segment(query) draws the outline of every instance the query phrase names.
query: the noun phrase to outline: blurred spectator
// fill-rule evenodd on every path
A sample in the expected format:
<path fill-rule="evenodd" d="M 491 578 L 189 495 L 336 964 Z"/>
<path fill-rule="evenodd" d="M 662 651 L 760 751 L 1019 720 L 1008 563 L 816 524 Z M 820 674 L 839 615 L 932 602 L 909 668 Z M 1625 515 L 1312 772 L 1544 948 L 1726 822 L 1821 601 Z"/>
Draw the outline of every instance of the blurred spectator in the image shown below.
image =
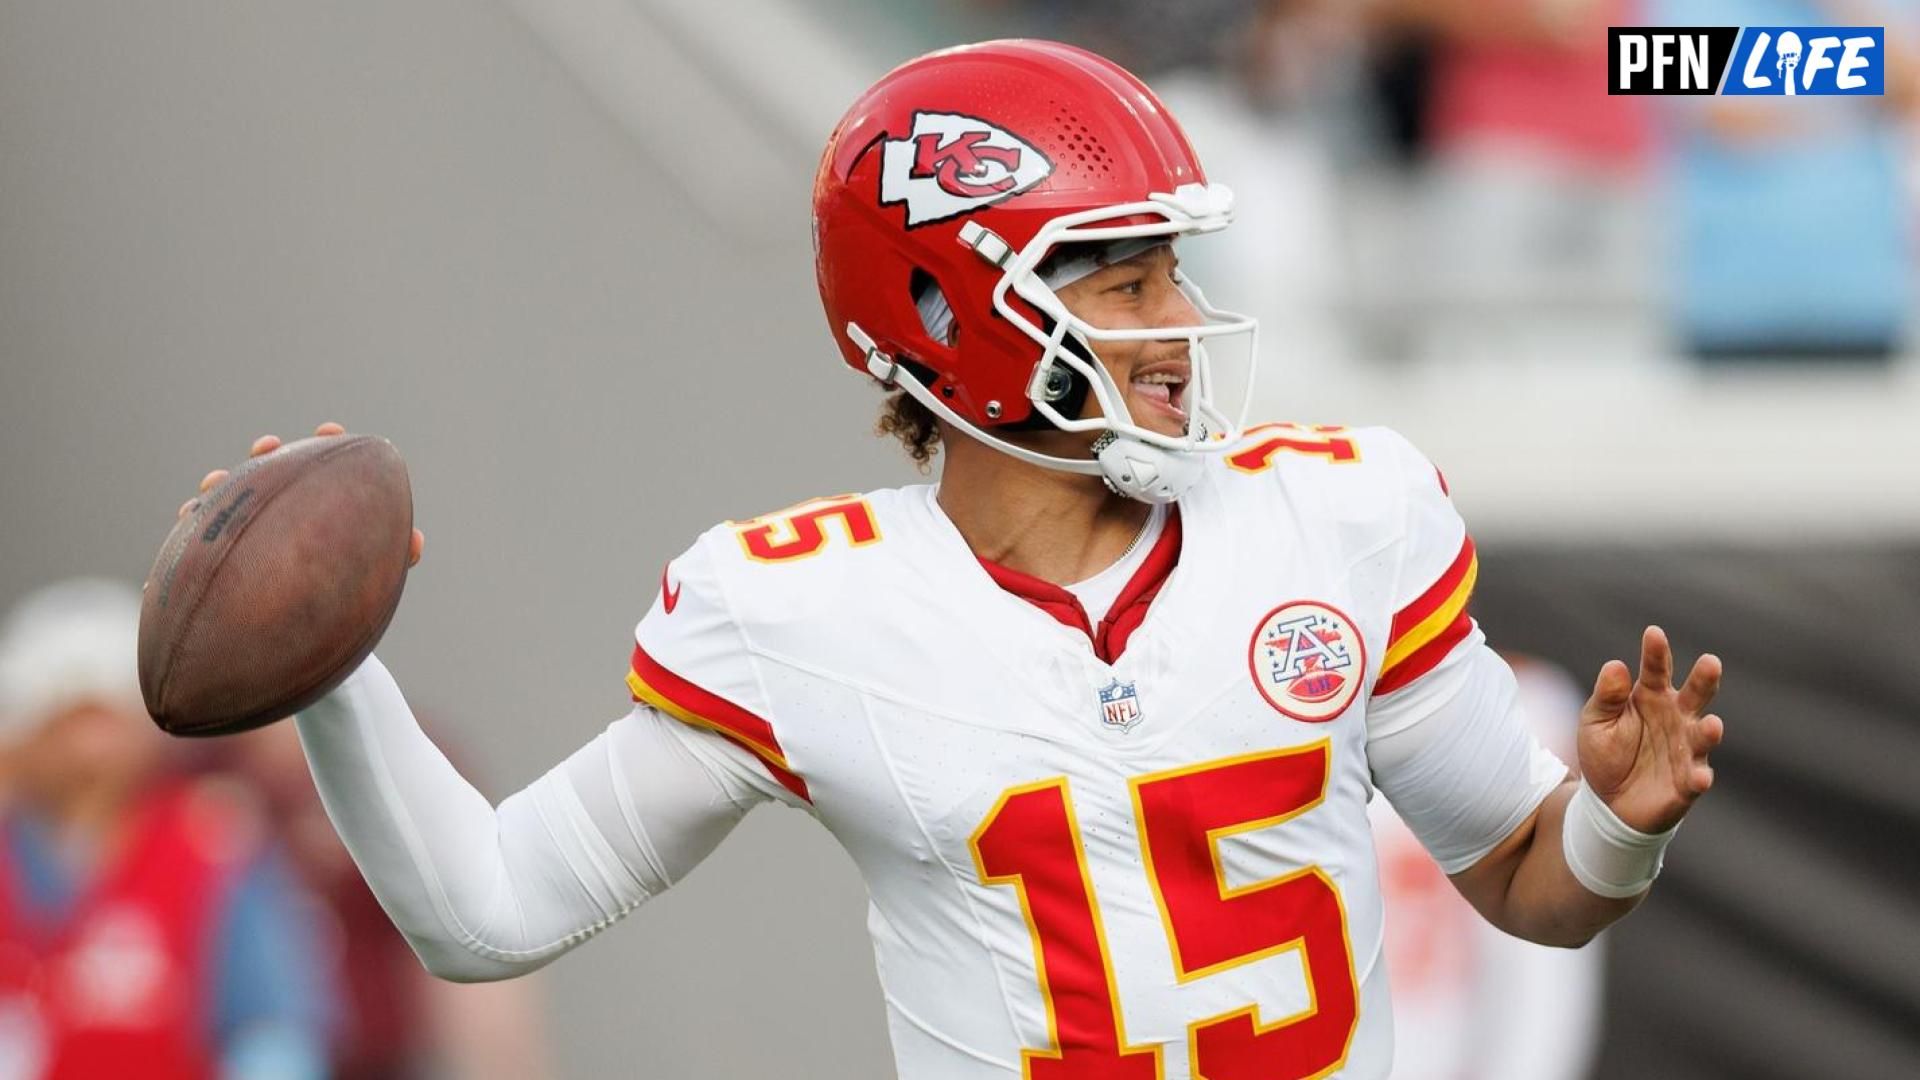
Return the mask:
<path fill-rule="evenodd" d="M 1384 0 L 1371 10 L 1381 35 L 1423 41 L 1426 108 L 1418 126 L 1426 166 L 1415 293 L 1474 317 L 1539 305 L 1627 314 L 1647 300 L 1651 255 L 1646 174 L 1652 132 L 1642 99 L 1606 95 L 1607 26 L 1639 22 L 1637 6 L 1624 0 Z"/>
<path fill-rule="evenodd" d="M 1216 303 L 1260 317 L 1264 342 L 1284 341 L 1284 375 L 1275 385 L 1289 385 L 1350 358 L 1352 350 L 1343 310 L 1352 286 L 1353 238 L 1349 235 L 1339 166 L 1341 154 L 1366 140 L 1353 126 L 1356 108 L 1364 104 L 1360 58 L 1364 48 L 1358 24 L 1337 6 L 1315 1 L 1242 5 L 1242 16 L 1225 39 L 1231 45 L 1203 54 L 1190 45 L 1183 54 L 1192 61 L 1206 55 L 1213 63 L 1166 70 L 1152 78 L 1154 87 L 1200 152 L 1209 178 L 1234 190 L 1236 226 L 1217 235 L 1181 241 L 1181 265 Z M 1236 372 L 1219 370 L 1228 401 L 1237 398 Z"/>
<path fill-rule="evenodd" d="M 218 742 L 216 763 L 247 779 L 265 797 L 268 826 L 290 855 L 299 875 L 331 912 L 334 932 L 326 938 L 347 994 L 333 1061 L 335 1080 L 538 1080 L 551 1074 L 541 1013 L 540 977 L 464 986 L 431 977 L 378 904 L 329 821 L 315 789 L 293 724 L 280 722 Z"/>
<path fill-rule="evenodd" d="M 1178 115 L 1207 163 L 1209 177 L 1235 188 L 1239 221 L 1233 231 L 1182 249 L 1182 259 L 1216 300 L 1258 315 L 1274 340 L 1284 341 L 1288 378 L 1310 380 L 1340 371 L 1359 352 L 1393 355 L 1432 350 L 1454 360 L 1461 346 L 1497 342 L 1515 352 L 1514 330 L 1533 331 L 1545 351 L 1567 342 L 1645 349 L 1651 336 L 1650 116 L 1644 100 L 1605 95 L 1607 25 L 1638 21 L 1638 5 L 1624 0 L 1279 0 L 1177 4 L 1154 0 L 974 0 L 973 10 L 1002 19 L 995 31 L 1062 38 L 1115 56 L 1146 76 Z"/>
<path fill-rule="evenodd" d="M 1903 112 L 1912 108 L 1913 56 L 1903 46 L 1905 25 L 1913 22 L 1910 4 L 1812 2 L 1808 0 L 1654 0 L 1652 22 L 1676 25 L 1885 25 L 1887 94 L 1884 98 L 1810 97 L 1711 97 L 1666 100 L 1672 125 L 1667 196 L 1671 202 L 1676 327 L 1686 348 L 1703 359 L 1884 359 L 1901 347 L 1908 327 L 1913 285 Z"/>
<path fill-rule="evenodd" d="M 1459 894 L 1383 798 L 1370 804 L 1387 914 L 1385 947 L 1393 1004 L 1396 1048 L 1394 1076 L 1400 1080 L 1576 1080 L 1589 1075 L 1599 1040 L 1604 937 L 1580 951 L 1548 948 L 1505 935 L 1481 918 Z M 1546 745 L 1567 762 L 1576 760 L 1575 735 L 1584 693 L 1565 671 L 1535 659 L 1508 656 L 1519 682 L 1521 707 Z"/>
<path fill-rule="evenodd" d="M 1491 347 L 1503 354 L 1634 356 L 1659 348 L 1667 318 L 1685 349 L 1702 358 L 1885 358 L 1904 346 L 1913 294 L 1911 196 L 1905 129 L 1920 87 L 1920 56 L 1907 42 L 1912 6 L 1879 0 L 1219 0 L 973 0 L 964 6 L 998 32 L 1062 38 L 1112 55 L 1147 77 L 1183 118 L 1213 177 L 1237 189 L 1242 217 L 1237 229 L 1182 256 L 1219 299 L 1251 310 L 1289 342 L 1288 358 L 1310 376 L 1319 358 L 1340 359 L 1357 333 L 1388 352 L 1427 351 L 1456 360 L 1464 349 Z M 1685 25 L 1886 25 L 1888 93 L 1880 99 L 1644 98 L 1606 95 L 1607 26 L 1649 23 Z M 1417 166 L 1411 190 L 1387 174 L 1356 167 L 1386 145 Z M 1370 69 L 1370 108 L 1355 107 L 1356 86 Z M 1403 321 L 1413 341 L 1390 339 Z"/>
<path fill-rule="evenodd" d="M 1647 118 L 1639 101 L 1606 96 L 1608 26 L 1634 21 L 1638 6 L 1625 0 L 1392 0 L 1381 5 L 1380 15 L 1428 32 L 1436 42 L 1426 134 L 1435 155 L 1522 148 L 1577 167 L 1631 173 L 1641 166 L 1648 143 Z"/>
<path fill-rule="evenodd" d="M 187 778 L 178 768 L 175 749 L 145 714 L 135 675 L 140 595 L 128 586 L 104 580 L 75 580 L 48 587 L 19 603 L 0 630 L 0 775 L 7 802 L 0 816 L 0 1077 L 75 1080 L 106 1078 L 304 1080 L 325 1075 L 325 1024 L 333 989 L 313 931 L 314 911 L 265 840 L 255 800 L 231 781 Z"/>

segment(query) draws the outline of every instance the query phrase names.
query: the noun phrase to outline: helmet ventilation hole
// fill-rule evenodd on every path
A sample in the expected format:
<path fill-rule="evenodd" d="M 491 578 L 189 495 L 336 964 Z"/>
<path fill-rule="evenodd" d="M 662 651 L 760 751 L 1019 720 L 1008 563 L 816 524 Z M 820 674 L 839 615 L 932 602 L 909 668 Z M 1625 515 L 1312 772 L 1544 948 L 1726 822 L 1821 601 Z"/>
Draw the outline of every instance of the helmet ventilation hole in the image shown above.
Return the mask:
<path fill-rule="evenodd" d="M 1058 102 L 1051 102 L 1055 110 L 1053 135 L 1060 150 L 1060 165 L 1067 171 L 1091 178 L 1102 174 L 1111 175 L 1110 158 L 1098 137 L 1081 118 Z"/>
<path fill-rule="evenodd" d="M 909 282 L 909 292 L 927 336 L 940 344 L 952 345 L 957 337 L 957 326 L 951 305 L 935 278 L 922 268 L 914 267 Z"/>

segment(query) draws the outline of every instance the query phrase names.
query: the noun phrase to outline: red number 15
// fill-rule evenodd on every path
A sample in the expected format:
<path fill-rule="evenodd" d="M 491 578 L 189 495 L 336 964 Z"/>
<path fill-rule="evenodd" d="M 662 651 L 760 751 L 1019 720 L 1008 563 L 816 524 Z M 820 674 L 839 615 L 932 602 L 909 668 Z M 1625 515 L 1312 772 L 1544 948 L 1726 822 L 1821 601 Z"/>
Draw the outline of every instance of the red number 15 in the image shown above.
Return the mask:
<path fill-rule="evenodd" d="M 1192 1074 L 1205 1080 L 1276 1080 L 1324 1076 L 1344 1064 L 1358 1020 L 1358 991 L 1343 905 L 1331 879 L 1315 865 L 1247 886 L 1227 884 L 1217 845 L 1227 836 L 1282 824 L 1323 802 L 1329 774 L 1329 743 L 1242 756 L 1137 778 L 1131 784 L 1144 864 L 1166 928 L 1177 977 L 1182 984 L 1290 950 L 1298 949 L 1311 1003 L 1297 1015 L 1266 1020 L 1253 1004 L 1188 1025 Z M 1098 1080 L 1102 1078 L 1156 1078 L 1162 1074 L 1158 1046 L 1128 1046 L 1105 938 L 1065 778 L 1007 791 L 971 839 L 983 881 L 1016 886 L 1034 943 L 1036 966 L 1048 1012 L 1051 1046 L 1024 1052 L 1025 1075 L 1036 1080 Z"/>

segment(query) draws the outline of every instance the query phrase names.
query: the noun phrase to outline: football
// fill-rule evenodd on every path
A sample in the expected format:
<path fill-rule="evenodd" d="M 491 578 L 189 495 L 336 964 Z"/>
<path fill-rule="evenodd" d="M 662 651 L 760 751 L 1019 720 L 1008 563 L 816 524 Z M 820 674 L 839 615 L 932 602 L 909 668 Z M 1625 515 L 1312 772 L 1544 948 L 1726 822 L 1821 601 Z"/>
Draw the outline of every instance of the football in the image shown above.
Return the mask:
<path fill-rule="evenodd" d="M 145 584 L 138 643 L 138 677 L 147 709 L 161 729 L 179 736 L 209 736 L 243 731 L 281 719 L 311 704 L 345 679 L 375 647 L 399 605 L 408 569 L 412 516 L 411 488 L 405 464 L 391 442 L 377 436 L 359 434 L 302 439 L 244 463 L 178 522 L 162 547 Z"/>

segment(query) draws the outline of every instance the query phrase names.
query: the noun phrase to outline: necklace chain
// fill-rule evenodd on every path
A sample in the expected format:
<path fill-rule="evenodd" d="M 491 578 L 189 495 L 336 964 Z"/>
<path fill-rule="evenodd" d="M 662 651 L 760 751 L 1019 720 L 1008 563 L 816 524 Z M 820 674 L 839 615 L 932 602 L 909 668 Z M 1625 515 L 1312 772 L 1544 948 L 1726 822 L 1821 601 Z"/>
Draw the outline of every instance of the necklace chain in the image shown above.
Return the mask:
<path fill-rule="evenodd" d="M 1151 529 L 1159 511 L 1156 507 L 1150 512 L 1149 516 L 1137 532 L 1127 547 L 1115 562 L 1124 561 L 1140 544 Z"/>

